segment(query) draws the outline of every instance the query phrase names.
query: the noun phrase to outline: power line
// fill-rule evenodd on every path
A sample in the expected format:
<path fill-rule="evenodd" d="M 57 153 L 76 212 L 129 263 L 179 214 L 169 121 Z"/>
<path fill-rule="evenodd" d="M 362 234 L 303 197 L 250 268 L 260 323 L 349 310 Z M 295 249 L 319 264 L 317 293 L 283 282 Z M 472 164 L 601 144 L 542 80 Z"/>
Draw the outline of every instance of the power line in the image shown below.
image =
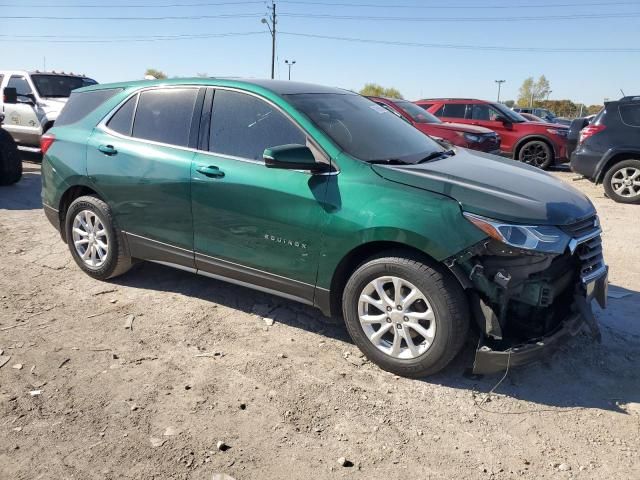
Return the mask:
<path fill-rule="evenodd" d="M 636 17 L 640 16 L 640 12 L 616 13 L 555 15 L 535 16 L 490 17 L 402 17 L 380 16 L 346 15 L 316 14 L 308 14 L 284 12 L 279 15 L 283 17 L 314 19 L 347 20 L 356 20 L 360 21 L 367 20 L 385 22 L 391 21 L 402 22 L 505 22 L 528 21 L 569 20 L 597 19 L 610 18 L 623 18 Z"/>
<path fill-rule="evenodd" d="M 235 32 L 212 34 L 195 34 L 173 35 L 149 35 L 113 37 L 69 36 L 43 35 L 8 35 L 2 34 L 0 37 L 14 37 L 20 40 L 15 40 L 11 38 L 0 38 L 0 42 L 7 43 L 18 41 L 21 43 L 63 43 L 67 44 L 72 43 L 84 44 L 109 43 L 151 42 L 162 41 L 204 39 L 228 37 L 258 35 L 265 35 L 266 31 L 256 31 L 254 32 Z"/>
<path fill-rule="evenodd" d="M 104 9 L 115 8 L 119 9 L 126 8 L 168 8 L 191 7 L 217 6 L 238 5 L 263 4 L 265 1 L 254 0 L 252 1 L 230 2 L 208 2 L 172 4 L 156 4 L 154 3 L 140 4 L 106 5 L 84 4 L 32 4 L 28 5 L 11 3 L 0 3 L 0 6 L 6 7 L 25 8 L 87 8 Z"/>
<path fill-rule="evenodd" d="M 284 35 L 322 39 L 343 41 L 360 43 L 429 48 L 468 50 L 493 51 L 528 52 L 533 53 L 563 53 L 567 52 L 580 53 L 631 53 L 640 52 L 640 48 L 575 48 L 567 47 L 555 48 L 533 47 L 517 47 L 450 44 L 426 43 L 395 41 L 390 41 L 349 37 L 343 37 L 292 32 L 281 31 L 280 34 Z"/>
<path fill-rule="evenodd" d="M 556 3 L 544 4 L 520 4 L 498 5 L 480 5 L 476 4 L 470 5 L 411 5 L 356 3 L 334 2 L 308 1 L 284 0 L 279 0 L 279 3 L 297 5 L 322 6 L 327 6 L 331 7 L 338 6 L 351 7 L 382 8 L 424 9 L 434 10 L 435 9 L 508 9 L 531 8 L 549 8 L 570 7 L 626 5 L 638 5 L 638 1 L 599 2 Z"/>
<path fill-rule="evenodd" d="M 118 21 L 149 21 L 172 20 L 194 20 L 217 19 L 244 18 L 261 18 L 263 15 L 259 13 L 242 13 L 240 14 L 201 15 L 175 16 L 162 16 L 152 17 L 142 16 L 120 17 L 101 17 L 87 16 L 77 17 L 55 16 L 47 16 L 43 15 L 35 16 L 3 16 L 4 19 L 23 20 L 23 19 L 32 20 L 88 20 L 109 21 L 113 20 Z"/>

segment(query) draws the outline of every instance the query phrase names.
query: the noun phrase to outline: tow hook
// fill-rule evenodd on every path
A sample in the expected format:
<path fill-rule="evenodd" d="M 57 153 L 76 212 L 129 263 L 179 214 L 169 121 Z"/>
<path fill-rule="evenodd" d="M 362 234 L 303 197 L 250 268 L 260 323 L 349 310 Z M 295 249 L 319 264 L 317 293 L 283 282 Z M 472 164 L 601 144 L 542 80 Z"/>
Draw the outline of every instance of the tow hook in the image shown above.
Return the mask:
<path fill-rule="evenodd" d="M 590 305 L 587 302 L 585 297 L 580 295 L 574 295 L 574 303 L 578 311 L 583 318 L 587 324 L 590 330 L 592 338 L 599 343 L 601 343 L 602 335 L 596 319 L 592 312 Z"/>

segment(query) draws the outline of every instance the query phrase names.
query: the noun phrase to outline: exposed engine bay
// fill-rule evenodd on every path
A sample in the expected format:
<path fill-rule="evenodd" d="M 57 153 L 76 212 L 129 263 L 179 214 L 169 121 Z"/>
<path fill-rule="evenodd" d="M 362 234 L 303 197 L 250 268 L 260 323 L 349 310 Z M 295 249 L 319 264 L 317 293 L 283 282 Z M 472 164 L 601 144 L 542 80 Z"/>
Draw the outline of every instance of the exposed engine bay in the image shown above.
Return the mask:
<path fill-rule="evenodd" d="M 604 309 L 606 303 L 607 269 L 603 259 L 599 228 L 595 227 L 579 233 L 562 254 L 541 252 L 512 247 L 496 240 L 489 239 L 447 260 L 447 264 L 466 290 L 473 317 L 481 334 L 474 364 L 474 373 L 492 373 L 509 367 L 531 362 L 553 351 L 560 341 L 578 333 L 586 323 L 594 339 L 600 340 L 600 332 L 589 303 L 595 298 Z"/>

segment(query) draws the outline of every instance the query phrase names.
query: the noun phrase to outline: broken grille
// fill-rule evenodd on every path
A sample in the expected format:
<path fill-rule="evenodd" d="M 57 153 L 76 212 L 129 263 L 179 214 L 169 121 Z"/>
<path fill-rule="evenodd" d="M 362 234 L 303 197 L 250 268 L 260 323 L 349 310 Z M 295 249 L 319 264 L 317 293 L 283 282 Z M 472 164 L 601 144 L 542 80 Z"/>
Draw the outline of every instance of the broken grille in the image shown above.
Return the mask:
<path fill-rule="evenodd" d="M 582 282 L 586 283 L 600 276 L 606 269 L 603 256 L 602 243 L 600 235 L 601 231 L 597 215 L 572 224 L 560 227 L 573 238 L 574 248 L 574 255 L 580 260 L 580 274 Z"/>

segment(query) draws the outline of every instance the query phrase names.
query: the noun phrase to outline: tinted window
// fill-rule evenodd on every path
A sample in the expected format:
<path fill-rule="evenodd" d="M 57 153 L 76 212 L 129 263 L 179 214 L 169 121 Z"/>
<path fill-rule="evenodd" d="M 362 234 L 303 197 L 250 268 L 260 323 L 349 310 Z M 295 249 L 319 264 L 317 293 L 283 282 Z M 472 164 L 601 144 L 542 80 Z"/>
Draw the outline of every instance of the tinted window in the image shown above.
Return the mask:
<path fill-rule="evenodd" d="M 417 123 L 442 123 L 439 119 L 419 106 L 411 102 L 407 101 L 395 101 L 395 104 L 405 112 Z"/>
<path fill-rule="evenodd" d="M 622 119 L 624 123 L 631 126 L 640 127 L 640 104 L 633 104 L 629 105 L 620 105 L 619 109 Z"/>
<path fill-rule="evenodd" d="M 500 113 L 489 105 L 485 104 L 471 104 L 471 118 L 475 120 L 486 121 L 495 121 Z"/>
<path fill-rule="evenodd" d="M 136 101 L 138 96 L 135 95 L 122 105 L 118 110 L 111 118 L 107 124 L 108 127 L 118 133 L 129 136 L 131 133 L 133 122 L 133 116 L 135 111 Z"/>
<path fill-rule="evenodd" d="M 437 116 L 440 116 L 458 118 L 465 118 L 466 104 L 444 104 L 444 110 L 442 114 Z"/>
<path fill-rule="evenodd" d="M 189 133 L 198 89 L 194 88 L 186 89 L 175 89 L 161 89 L 145 91 L 140 94 L 133 127 L 133 137 L 180 146 L 187 146 L 189 141 Z"/>
<path fill-rule="evenodd" d="M 299 94 L 285 95 L 286 99 L 300 111 L 304 113 L 339 146 L 353 157 L 366 161 L 394 161 L 414 163 L 423 159 L 430 153 L 443 150 L 437 143 L 409 124 L 375 103 L 359 95 L 330 93 L 331 94 Z"/>
<path fill-rule="evenodd" d="M 28 83 L 24 77 L 16 76 L 12 76 L 9 80 L 7 87 L 14 88 L 16 89 L 18 95 L 22 95 L 22 96 L 34 93 L 33 92 Z"/>
<path fill-rule="evenodd" d="M 60 98 L 64 98 L 69 97 L 72 91 L 79 88 L 96 84 L 96 81 L 88 78 L 62 75 L 32 74 L 31 78 L 37 90 L 41 97 Z"/>
<path fill-rule="evenodd" d="M 68 125 L 79 121 L 84 118 L 107 100 L 122 90 L 120 89 L 107 89 L 73 93 L 63 108 L 59 116 L 55 121 L 56 126 Z"/>
<path fill-rule="evenodd" d="M 262 160 L 264 149 L 271 147 L 289 144 L 306 144 L 306 135 L 277 109 L 271 105 L 253 96 L 241 93 L 223 90 L 216 90 L 214 98 L 209 150 L 218 153 L 256 160 Z"/>
<path fill-rule="evenodd" d="M 430 109 L 433 105 L 433 103 L 422 103 L 418 106 L 426 110 Z"/>

